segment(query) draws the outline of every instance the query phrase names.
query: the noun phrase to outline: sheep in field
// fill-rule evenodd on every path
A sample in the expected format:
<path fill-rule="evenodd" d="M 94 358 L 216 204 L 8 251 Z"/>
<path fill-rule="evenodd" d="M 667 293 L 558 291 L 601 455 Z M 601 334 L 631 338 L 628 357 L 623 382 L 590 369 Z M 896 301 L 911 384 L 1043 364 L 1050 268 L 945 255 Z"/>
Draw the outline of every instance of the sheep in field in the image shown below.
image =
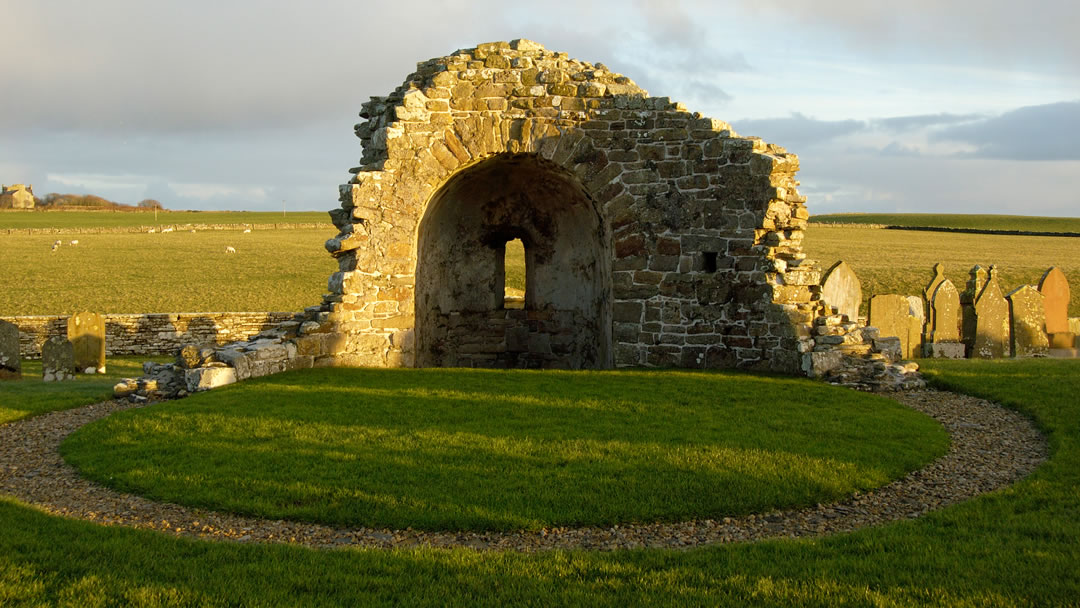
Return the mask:
<path fill-rule="evenodd" d="M 244 229 L 243 232 L 244 233 L 246 234 L 251 232 L 251 231 L 250 227 L 249 229 Z"/>
<path fill-rule="evenodd" d="M 58 248 L 60 245 L 61 247 L 62 241 L 60 240 L 56 240 L 53 245 L 55 247 L 53 248 Z"/>
<path fill-rule="evenodd" d="M 51 252 L 54 253 L 59 249 L 60 244 L 59 240 L 53 244 L 51 248 Z"/>
<path fill-rule="evenodd" d="M 148 231 L 148 233 L 152 234 L 157 232 L 156 228 L 150 228 Z"/>
<path fill-rule="evenodd" d="M 79 242 L 76 238 L 75 240 L 73 240 L 69 241 L 69 246 L 75 247 L 73 246 L 78 246 Z"/>
<path fill-rule="evenodd" d="M 231 246 L 226 246 L 225 251 L 226 254 L 235 254 L 236 252 L 235 248 Z"/>
<path fill-rule="evenodd" d="M 160 232 L 165 233 L 170 233 L 174 231 L 174 228 L 172 227 L 168 227 L 170 228 L 165 228 Z"/>

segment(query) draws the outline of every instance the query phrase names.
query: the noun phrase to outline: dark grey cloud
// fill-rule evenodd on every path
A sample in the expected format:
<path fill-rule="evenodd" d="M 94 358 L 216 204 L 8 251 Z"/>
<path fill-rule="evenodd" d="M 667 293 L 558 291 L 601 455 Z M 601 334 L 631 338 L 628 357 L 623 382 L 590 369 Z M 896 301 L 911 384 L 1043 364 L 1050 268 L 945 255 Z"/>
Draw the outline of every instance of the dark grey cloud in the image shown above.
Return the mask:
<path fill-rule="evenodd" d="M 912 131 L 941 126 L 974 121 L 986 117 L 976 114 L 961 114 L 940 113 L 936 114 L 929 114 L 891 117 L 871 120 L 872 125 L 887 131 L 899 133 Z"/>
<path fill-rule="evenodd" d="M 820 145 L 840 137 L 857 133 L 866 130 L 868 126 L 866 122 L 852 119 L 832 121 L 820 120 L 796 112 L 787 117 L 763 119 L 746 119 L 733 122 L 733 126 L 739 134 L 758 136 L 768 141 L 777 143 L 790 148 L 804 148 Z"/>
<path fill-rule="evenodd" d="M 1018 108 L 998 116 L 936 130 L 929 135 L 931 141 L 960 143 L 972 146 L 975 150 L 965 155 L 978 158 L 1016 160 L 1080 160 L 1080 140 L 1077 136 L 1080 131 L 1080 100 Z"/>

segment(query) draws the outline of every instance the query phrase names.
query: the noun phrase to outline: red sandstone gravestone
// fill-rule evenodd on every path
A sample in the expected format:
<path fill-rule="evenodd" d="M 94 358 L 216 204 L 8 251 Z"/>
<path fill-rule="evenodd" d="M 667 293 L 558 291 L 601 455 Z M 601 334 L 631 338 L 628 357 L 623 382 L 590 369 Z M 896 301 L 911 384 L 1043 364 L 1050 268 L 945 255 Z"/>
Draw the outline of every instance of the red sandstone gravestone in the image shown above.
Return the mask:
<path fill-rule="evenodd" d="M 1049 338 L 1050 348 L 1059 349 L 1069 349 L 1074 347 L 1074 336 L 1070 330 L 1068 318 L 1068 308 L 1071 296 L 1069 284 L 1063 272 L 1058 267 L 1051 267 L 1043 276 L 1039 285 L 1039 290 L 1044 299 L 1046 332 Z"/>

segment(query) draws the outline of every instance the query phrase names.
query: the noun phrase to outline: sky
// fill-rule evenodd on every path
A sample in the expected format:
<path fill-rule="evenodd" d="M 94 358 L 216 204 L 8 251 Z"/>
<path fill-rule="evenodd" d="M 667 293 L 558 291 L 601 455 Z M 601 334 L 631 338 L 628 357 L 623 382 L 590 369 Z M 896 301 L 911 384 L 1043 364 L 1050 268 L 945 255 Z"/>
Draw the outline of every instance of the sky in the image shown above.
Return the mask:
<path fill-rule="evenodd" d="M 801 157 L 800 185 L 812 214 L 847 212 L 989 213 L 1080 217 L 1080 3 L 1070 0 L 908 0 L 902 4 L 843 0 L 731 0 L 726 2 L 686 0 L 412 2 L 233 0 L 0 0 L 4 52 L 0 53 L 0 182 L 33 184 L 34 193 L 88 193 L 131 204 L 152 197 L 171 209 L 329 210 L 337 206 L 337 185 L 347 182 L 362 153 L 352 128 L 367 97 L 390 93 L 422 61 L 490 41 L 526 38 L 627 75 L 654 96 L 667 96 L 704 115 L 730 122 L 739 134 L 759 136 Z"/>

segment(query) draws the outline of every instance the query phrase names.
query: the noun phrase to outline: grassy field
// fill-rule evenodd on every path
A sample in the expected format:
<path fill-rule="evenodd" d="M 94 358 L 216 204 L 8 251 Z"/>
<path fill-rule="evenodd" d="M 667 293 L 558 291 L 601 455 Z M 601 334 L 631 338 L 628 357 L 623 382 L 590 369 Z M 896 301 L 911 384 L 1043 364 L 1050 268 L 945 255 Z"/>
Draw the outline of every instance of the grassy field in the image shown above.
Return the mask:
<path fill-rule="evenodd" d="M 328 278 L 337 266 L 321 245 L 336 232 L 331 226 L 326 229 L 256 230 L 251 233 L 222 232 L 79 235 L 79 247 L 62 246 L 55 254 L 48 252 L 55 235 L 0 235 L 5 255 L 0 261 L 0 273 L 5 288 L 0 291 L 0 315 L 67 314 L 81 310 L 118 313 L 298 310 L 319 302 Z M 850 264 L 862 281 L 864 296 L 889 293 L 919 295 L 932 277 L 932 264 L 944 261 L 948 276 L 962 292 L 973 264 L 999 265 L 1002 286 L 1007 292 L 1024 284 L 1036 284 L 1051 263 L 1062 268 L 1073 287 L 1070 315 L 1080 316 L 1080 240 L 1071 238 L 894 231 L 855 226 L 810 225 L 803 246 L 809 257 L 820 261 L 825 268 L 842 259 Z M 513 290 L 524 289 L 524 265 L 520 245 L 508 246 L 507 285 Z M 236 247 L 237 255 L 225 255 L 225 246 Z"/>
<path fill-rule="evenodd" d="M 808 257 L 820 261 L 824 270 L 840 259 L 847 262 L 861 279 L 864 298 L 863 315 L 866 311 L 865 303 L 872 295 L 895 293 L 918 296 L 933 277 L 932 266 L 938 262 L 944 262 L 946 275 L 960 291 L 964 290 L 972 265 L 981 264 L 984 268 L 994 264 L 998 266 L 1000 283 L 1005 293 L 1025 284 L 1037 285 L 1048 266 L 1056 265 L 1064 271 L 1072 287 L 1070 315 L 1080 316 L 1080 241 L 1076 238 L 944 233 L 882 230 L 855 226 L 835 226 L 812 224 L 807 231 L 803 246 Z"/>
<path fill-rule="evenodd" d="M 0 212 L 0 229 L 55 228 L 97 228 L 191 224 L 252 224 L 256 225 L 282 223 L 324 223 L 330 226 L 330 221 L 326 212 L 289 212 L 285 214 L 278 212 L 230 212 L 208 211 L 159 211 L 156 217 L 153 212 L 86 211 L 40 211 L 6 210 Z"/>
<path fill-rule="evenodd" d="M 1080 361 L 930 361 L 924 365 L 934 382 L 1000 400 L 1032 416 L 1050 437 L 1052 458 L 1032 476 L 1010 488 L 906 522 L 826 538 L 711 547 L 682 551 L 643 550 L 620 552 L 483 553 L 471 550 L 311 550 L 285 545 L 252 545 L 196 541 L 145 531 L 105 527 L 47 515 L 10 499 L 0 501 L 0 604 L 7 606 L 69 605 L 214 606 L 248 605 L 573 606 L 1076 606 L 1080 593 L 1080 492 L 1080 365 Z"/>
<path fill-rule="evenodd" d="M 55 253 L 49 252 L 56 235 L 0 235 L 4 254 L 0 261 L 0 273 L 4 288 L 0 292 L 0 315 L 32 315 L 69 314 L 84 310 L 107 313 L 194 312 L 229 311 L 297 311 L 321 301 L 330 274 L 337 270 L 337 263 L 321 245 L 337 232 L 331 227 L 324 229 L 257 230 L 249 233 L 215 231 L 162 233 L 80 234 L 77 248 L 64 244 Z M 227 245 L 236 248 L 236 254 L 225 254 Z"/>
<path fill-rule="evenodd" d="M 276 519 L 311 521 L 332 525 L 448 530 L 509 530 L 723 517 L 833 501 L 889 482 L 943 454 L 949 441 L 940 424 L 886 399 L 801 379 L 698 372 L 607 372 L 321 369 L 277 375 L 194 396 L 181 402 L 117 414 L 81 429 L 66 440 L 61 453 L 87 477 L 119 489 L 164 501 Z"/>
<path fill-rule="evenodd" d="M 811 216 L 811 222 L 821 224 L 864 224 L 927 227 L 959 228 L 985 230 L 1011 230 L 1041 232 L 1067 232 L 1080 233 L 1080 218 L 1068 218 L 985 214 L 979 215 L 951 214 L 917 214 L 842 213 Z"/>
<path fill-rule="evenodd" d="M 0 382 L 0 424 L 52 411 L 99 402 L 111 398 L 113 385 L 122 377 L 138 377 L 142 371 L 142 362 L 148 360 L 165 361 L 169 358 L 144 357 L 107 358 L 107 374 L 84 375 L 79 373 L 74 381 L 62 382 L 42 382 L 41 360 L 22 360 L 22 380 Z"/>

